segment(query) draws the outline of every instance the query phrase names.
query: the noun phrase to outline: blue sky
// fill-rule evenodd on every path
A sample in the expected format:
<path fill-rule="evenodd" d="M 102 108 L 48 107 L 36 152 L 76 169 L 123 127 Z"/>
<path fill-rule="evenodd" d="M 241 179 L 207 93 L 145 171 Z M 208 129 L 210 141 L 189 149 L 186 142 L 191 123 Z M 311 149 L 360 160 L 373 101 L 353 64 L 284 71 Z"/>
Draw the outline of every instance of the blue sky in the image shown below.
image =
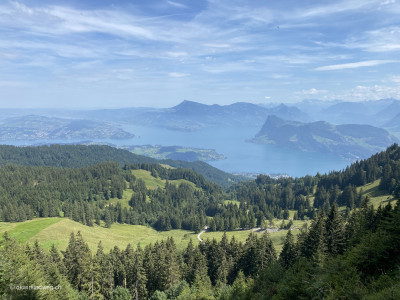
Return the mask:
<path fill-rule="evenodd" d="M 349 101 L 372 100 L 390 97 L 400 99 L 400 4 L 398 0 L 290 1 L 204 0 L 137 0 L 133 1 L 79 0 L 65 1 L 25 0 L 15 1 L 1 0 L 0 5 L 0 107 L 41 107 L 86 108 L 148 106 L 170 107 L 186 99 L 209 104 L 228 104 L 240 101 L 259 103 L 282 102 L 289 103 L 311 98 L 325 100 L 339 99 Z"/>

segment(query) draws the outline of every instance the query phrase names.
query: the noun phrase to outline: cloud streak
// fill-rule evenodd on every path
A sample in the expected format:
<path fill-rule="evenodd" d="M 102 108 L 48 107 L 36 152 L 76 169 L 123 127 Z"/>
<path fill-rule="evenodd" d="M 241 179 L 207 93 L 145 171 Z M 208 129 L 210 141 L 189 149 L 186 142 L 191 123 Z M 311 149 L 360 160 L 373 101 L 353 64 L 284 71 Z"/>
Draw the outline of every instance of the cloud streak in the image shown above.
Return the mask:
<path fill-rule="evenodd" d="M 337 70 L 350 69 L 354 69 L 364 67 L 369 67 L 376 66 L 384 64 L 393 63 L 397 63 L 397 61 L 393 60 L 371 60 L 369 61 L 364 61 L 351 63 L 323 66 L 315 68 L 314 70 L 319 71 L 328 71 Z"/>
<path fill-rule="evenodd" d="M 41 94 L 40 85 L 45 80 L 49 90 L 53 89 L 53 95 L 59 93 L 59 86 L 79 87 L 83 98 L 94 98 L 100 84 L 111 94 L 115 92 L 129 99 L 134 92 L 157 100 L 161 91 L 166 91 L 168 82 L 178 85 L 185 83 L 181 90 L 172 89 L 168 101 L 176 103 L 185 91 L 190 95 L 202 95 L 205 100 L 213 101 L 216 95 L 223 101 L 262 99 L 267 95 L 273 99 L 286 99 L 310 95 L 327 97 L 331 94 L 344 95 L 339 89 L 348 91 L 364 85 L 381 86 L 383 78 L 398 78 L 400 74 L 392 65 L 397 64 L 400 50 L 400 27 L 397 20 L 400 9 L 400 4 L 392 1 L 364 0 L 342 0 L 330 4 L 314 0 L 300 3 L 287 0 L 271 2 L 231 0 L 185 1 L 180 0 L 128 1 L 83 1 L 76 5 L 70 1 L 67 5 L 51 0 L 36 2 L 22 0 L 0 2 L 0 74 L 11 74 L 0 86 L 19 93 L 26 86 L 38 86 L 37 95 Z M 349 72 L 342 72 L 340 77 L 335 75 L 341 70 L 353 70 Z M 19 88 L 14 82 L 22 82 L 27 84 Z M 389 81 L 388 85 L 397 85 L 396 81 Z M 0 89 L 0 97 L 9 98 L 3 93 Z M 24 96 L 34 94 L 26 90 Z"/>

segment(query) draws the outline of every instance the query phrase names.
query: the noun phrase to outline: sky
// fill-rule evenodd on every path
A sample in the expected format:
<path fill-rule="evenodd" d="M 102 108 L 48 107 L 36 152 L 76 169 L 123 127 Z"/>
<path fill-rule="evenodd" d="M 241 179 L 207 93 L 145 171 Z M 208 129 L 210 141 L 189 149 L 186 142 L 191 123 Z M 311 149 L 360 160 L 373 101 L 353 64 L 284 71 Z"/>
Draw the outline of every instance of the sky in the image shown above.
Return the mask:
<path fill-rule="evenodd" d="M 16 1 L 0 0 L 0 107 L 5 108 L 108 108 L 146 106 L 159 107 L 171 107 L 185 100 L 224 105 L 236 102 L 269 103 L 292 103 L 307 99 L 357 101 L 390 98 L 400 99 L 400 0 L 301 0 L 263 0 L 128 0 L 109 1 L 105 0 L 22 0 Z"/>

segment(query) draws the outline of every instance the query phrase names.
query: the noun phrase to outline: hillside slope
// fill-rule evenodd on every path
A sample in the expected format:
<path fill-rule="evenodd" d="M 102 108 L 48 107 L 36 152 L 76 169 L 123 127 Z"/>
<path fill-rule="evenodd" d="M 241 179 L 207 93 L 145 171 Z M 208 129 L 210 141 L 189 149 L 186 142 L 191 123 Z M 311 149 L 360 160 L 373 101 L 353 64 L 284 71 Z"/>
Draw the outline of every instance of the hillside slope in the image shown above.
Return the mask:
<path fill-rule="evenodd" d="M 19 147 L 6 145 L 0 145 L 0 165 L 13 164 L 28 166 L 35 166 L 78 167 L 89 166 L 95 164 L 108 161 L 112 161 L 117 162 L 121 167 L 127 164 L 142 163 L 168 164 L 173 167 L 191 169 L 202 175 L 207 179 L 225 187 L 244 179 L 244 178 L 224 172 L 204 162 L 197 161 L 195 162 L 190 162 L 170 160 L 159 160 L 131 153 L 129 151 L 103 145 L 60 145 Z"/>
<path fill-rule="evenodd" d="M 304 123 L 284 120 L 275 116 L 269 116 L 261 129 L 251 141 L 258 143 L 271 143 L 279 146 L 311 152 L 330 152 L 342 157 L 353 159 L 365 158 L 375 153 L 383 150 L 390 145 L 398 141 L 398 139 L 387 132 L 386 130 L 368 125 L 349 124 L 343 125 L 335 125 L 321 121 L 310 123 Z"/>
<path fill-rule="evenodd" d="M 88 120 L 72 119 L 49 117 L 34 115 L 27 115 L 29 116 L 16 117 L 3 120 L 0 126 L 0 140 L 31 140 L 54 139 L 123 139 L 135 137 L 134 135 L 123 130 L 118 127 L 117 126 L 107 122 Z"/>

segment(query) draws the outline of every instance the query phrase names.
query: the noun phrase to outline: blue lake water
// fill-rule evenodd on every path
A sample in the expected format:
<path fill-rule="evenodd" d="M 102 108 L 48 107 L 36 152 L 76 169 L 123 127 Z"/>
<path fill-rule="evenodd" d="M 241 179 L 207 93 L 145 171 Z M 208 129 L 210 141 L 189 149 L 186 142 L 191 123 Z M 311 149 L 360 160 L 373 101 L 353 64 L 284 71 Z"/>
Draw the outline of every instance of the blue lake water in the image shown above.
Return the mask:
<path fill-rule="evenodd" d="M 143 145 L 149 144 L 153 145 L 157 144 L 165 146 L 183 146 L 210 149 L 214 149 L 219 153 L 225 155 L 227 159 L 218 161 L 208 162 L 212 165 L 224 171 L 231 172 L 282 173 L 297 177 L 307 175 L 315 175 L 317 172 L 324 173 L 334 170 L 341 170 L 352 162 L 342 159 L 330 154 L 312 153 L 282 149 L 273 145 L 263 145 L 246 142 L 246 140 L 251 139 L 259 130 L 259 128 L 239 127 L 241 128 L 209 128 L 193 132 L 183 132 L 157 128 L 153 128 L 134 126 L 130 126 L 125 129 L 139 136 L 129 142 L 132 144 Z M 119 141 L 122 145 L 125 141 Z"/>
<path fill-rule="evenodd" d="M 341 170 L 352 162 L 339 158 L 330 154 L 312 153 L 283 149 L 273 145 L 263 145 L 246 142 L 246 140 L 251 139 L 258 132 L 259 128 L 251 128 L 247 127 L 235 128 L 209 128 L 193 132 L 187 132 L 175 131 L 161 128 L 138 126 L 126 126 L 124 129 L 135 134 L 136 138 L 120 140 L 95 140 L 95 142 L 105 142 L 121 146 L 124 145 L 142 145 L 183 146 L 209 149 L 213 149 L 227 157 L 227 159 L 208 163 L 227 172 L 248 172 L 272 174 L 275 173 L 282 173 L 297 177 L 307 175 L 314 175 L 318 172 L 322 173 L 326 173 L 333 170 Z M 24 145 L 30 145 L 39 143 L 63 143 L 80 142 L 80 140 L 44 140 L 42 141 L 4 141 L 3 144 Z"/>

